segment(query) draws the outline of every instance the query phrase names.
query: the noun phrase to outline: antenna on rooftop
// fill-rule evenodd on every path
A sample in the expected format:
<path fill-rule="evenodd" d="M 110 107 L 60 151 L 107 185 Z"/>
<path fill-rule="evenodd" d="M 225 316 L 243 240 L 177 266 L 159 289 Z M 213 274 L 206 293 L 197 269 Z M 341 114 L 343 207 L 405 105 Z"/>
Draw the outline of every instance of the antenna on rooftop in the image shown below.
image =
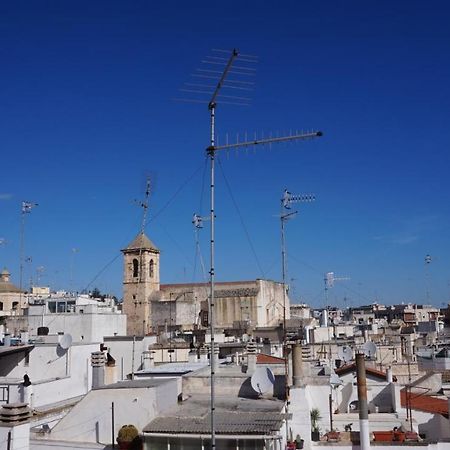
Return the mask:
<path fill-rule="evenodd" d="M 267 392 L 272 389 L 275 383 L 275 377 L 271 369 L 267 367 L 258 367 L 255 371 L 251 378 L 251 385 L 254 391 L 261 395 Z"/>
<path fill-rule="evenodd" d="M 339 358 L 346 364 L 352 360 L 353 358 L 353 352 L 351 347 L 346 345 L 339 348 L 338 353 Z"/>
<path fill-rule="evenodd" d="M 362 347 L 362 351 L 364 354 L 366 358 L 373 360 L 376 356 L 377 347 L 376 344 L 371 341 L 366 341 Z"/>
<path fill-rule="evenodd" d="M 71 335 L 67 333 L 62 336 L 59 342 L 59 346 L 64 350 L 66 350 L 70 348 L 72 344 L 73 339 Z"/>
<path fill-rule="evenodd" d="M 290 211 L 292 203 L 296 203 L 311 202 L 315 200 L 315 196 L 311 194 L 305 194 L 295 195 L 291 193 L 285 188 L 281 200 L 281 211 L 280 215 L 281 229 L 281 246 L 282 268 L 283 298 L 283 344 L 285 368 L 285 391 L 287 400 L 289 403 L 288 396 L 289 391 L 288 380 L 288 375 L 289 369 L 288 362 L 287 339 L 287 326 L 286 322 L 287 318 L 286 314 L 287 310 L 287 293 L 286 278 L 287 272 L 286 253 L 285 230 L 285 223 L 290 219 L 294 217 L 298 214 L 298 211 Z"/>
<path fill-rule="evenodd" d="M 143 210 L 140 234 L 141 238 L 143 238 L 147 222 L 149 205 L 149 199 L 151 191 L 151 181 L 149 175 L 146 179 L 146 186 L 144 198 L 142 201 L 134 200 Z M 142 241 L 139 249 L 138 270 L 138 278 L 139 282 L 143 282 L 143 274 L 145 270 L 143 258 L 143 241 Z M 139 298 L 140 292 L 138 285 L 136 283 L 135 306 L 139 300 L 139 304 L 140 303 L 149 301 L 145 298 Z M 143 326 L 142 333 L 144 337 L 146 333 L 147 323 L 147 318 L 143 316 Z M 134 369 L 132 372 L 132 379 L 134 379 Z"/>
<path fill-rule="evenodd" d="M 24 255 L 25 241 L 25 216 L 30 213 L 34 207 L 38 206 L 39 204 L 27 201 L 22 201 L 21 212 L 21 217 L 20 240 L 20 274 L 19 278 L 20 278 L 19 282 L 20 294 L 20 307 L 22 307 L 23 276 L 23 272 L 25 259 Z"/>
<path fill-rule="evenodd" d="M 210 117 L 210 127 L 209 146 L 205 149 L 210 162 L 210 232 L 210 285 L 209 320 L 211 339 L 210 351 L 211 405 L 210 413 L 211 419 L 211 449 L 215 450 L 215 361 L 214 356 L 215 341 L 214 337 L 215 329 L 214 293 L 215 273 L 215 161 L 216 153 L 223 150 L 248 148 L 249 146 L 268 145 L 275 143 L 288 142 L 307 139 L 322 136 L 322 132 L 297 133 L 279 137 L 248 140 L 222 145 L 216 145 L 216 123 L 215 112 L 218 104 L 227 104 L 248 105 L 249 98 L 242 95 L 228 95 L 225 90 L 228 89 L 241 91 L 250 90 L 254 85 L 255 64 L 258 59 L 252 55 L 240 54 L 236 48 L 231 51 L 213 49 L 214 55 L 202 61 L 210 67 L 198 69 L 192 76 L 206 81 L 197 85 L 184 88 L 182 92 L 188 92 L 197 96 L 195 98 L 178 100 L 184 101 L 207 104 Z M 286 422 L 286 434 L 290 433 Z M 239 61 L 245 64 L 239 66 Z"/>

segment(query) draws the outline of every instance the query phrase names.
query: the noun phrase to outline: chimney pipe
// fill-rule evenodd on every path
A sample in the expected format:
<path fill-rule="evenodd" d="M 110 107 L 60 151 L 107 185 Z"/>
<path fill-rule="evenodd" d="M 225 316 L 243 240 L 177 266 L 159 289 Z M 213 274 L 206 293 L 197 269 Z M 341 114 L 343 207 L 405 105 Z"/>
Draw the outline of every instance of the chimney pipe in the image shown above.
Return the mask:
<path fill-rule="evenodd" d="M 360 450 L 370 450 L 369 422 L 368 417 L 367 389 L 365 363 L 365 355 L 359 353 L 356 355 L 357 375 L 358 403 L 359 407 L 360 442 Z"/>
<path fill-rule="evenodd" d="M 91 353 L 92 378 L 92 388 L 94 389 L 103 386 L 105 383 L 105 356 L 103 352 L 97 351 Z"/>
<path fill-rule="evenodd" d="M 293 378 L 293 387 L 300 387 L 303 376 L 303 371 L 302 350 L 302 346 L 298 342 L 293 345 L 292 356 Z"/>
<path fill-rule="evenodd" d="M 142 353 L 143 365 L 143 369 L 145 370 L 149 370 L 153 368 L 154 366 L 154 359 L 152 351 L 143 351 Z"/>
<path fill-rule="evenodd" d="M 390 367 L 388 367 L 386 373 L 386 378 L 388 383 L 392 383 L 393 381 L 393 377 L 392 368 Z"/>

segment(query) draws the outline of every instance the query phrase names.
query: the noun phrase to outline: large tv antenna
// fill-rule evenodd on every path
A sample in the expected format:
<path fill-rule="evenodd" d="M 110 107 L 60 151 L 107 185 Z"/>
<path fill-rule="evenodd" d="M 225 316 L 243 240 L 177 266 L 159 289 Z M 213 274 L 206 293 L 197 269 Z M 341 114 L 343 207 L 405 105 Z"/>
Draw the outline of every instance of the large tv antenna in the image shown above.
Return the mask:
<path fill-rule="evenodd" d="M 222 71 L 214 69 L 199 69 L 195 75 L 206 80 L 214 80 L 215 85 L 194 86 L 194 94 L 209 94 L 208 108 L 210 119 L 210 128 L 209 145 L 206 149 L 206 154 L 210 161 L 210 214 L 209 218 L 210 226 L 210 277 L 209 322 L 211 338 L 210 349 L 210 367 L 211 395 L 210 406 L 211 428 L 211 449 L 215 450 L 215 360 L 213 356 L 215 349 L 215 300 L 214 295 L 215 273 L 215 160 L 217 152 L 225 150 L 245 148 L 251 146 L 262 146 L 271 144 L 304 140 L 322 136 L 322 132 L 318 131 L 306 133 L 297 133 L 286 136 L 239 141 L 222 145 L 216 145 L 216 108 L 219 103 L 248 104 L 248 98 L 240 99 L 235 96 L 224 96 L 221 91 L 226 88 L 243 90 L 249 89 L 254 83 L 247 80 L 253 76 L 255 70 L 253 64 L 257 62 L 257 57 L 250 55 L 240 54 L 237 49 L 233 49 L 231 53 L 223 50 L 213 50 L 221 55 L 211 57 L 205 62 L 222 68 Z M 233 64 L 239 59 L 247 65 L 242 66 Z M 247 78 L 245 80 L 229 77 L 230 74 Z M 286 422 L 286 433 L 288 434 L 288 428 Z M 197 102 L 205 103 L 204 99 Z M 197 101 L 189 99 L 185 101 Z M 287 406 L 289 402 L 287 398 Z"/>

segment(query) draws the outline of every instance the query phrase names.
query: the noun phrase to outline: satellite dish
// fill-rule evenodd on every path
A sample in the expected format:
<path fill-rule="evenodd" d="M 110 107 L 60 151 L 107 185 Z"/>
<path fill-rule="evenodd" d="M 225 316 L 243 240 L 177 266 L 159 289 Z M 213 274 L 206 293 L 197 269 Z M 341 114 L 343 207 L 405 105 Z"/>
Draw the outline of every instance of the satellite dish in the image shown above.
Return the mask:
<path fill-rule="evenodd" d="M 369 341 L 367 341 L 363 346 L 363 351 L 366 357 L 371 359 L 375 357 L 377 348 L 375 344 L 373 342 Z"/>
<path fill-rule="evenodd" d="M 338 386 L 343 384 L 343 382 L 337 374 L 333 372 L 330 376 L 330 385 L 334 388 L 336 388 Z"/>
<path fill-rule="evenodd" d="M 353 359 L 353 352 L 351 347 L 349 346 L 344 346 L 339 348 L 338 353 L 339 358 L 345 362 L 346 363 L 347 363 Z"/>
<path fill-rule="evenodd" d="M 59 346 L 63 349 L 66 350 L 71 347 L 72 343 L 72 336 L 69 334 L 64 334 L 59 342 Z"/>
<path fill-rule="evenodd" d="M 261 395 L 272 389 L 275 382 L 275 377 L 271 369 L 267 367 L 258 367 L 255 371 L 251 378 L 251 385 L 254 391 Z"/>

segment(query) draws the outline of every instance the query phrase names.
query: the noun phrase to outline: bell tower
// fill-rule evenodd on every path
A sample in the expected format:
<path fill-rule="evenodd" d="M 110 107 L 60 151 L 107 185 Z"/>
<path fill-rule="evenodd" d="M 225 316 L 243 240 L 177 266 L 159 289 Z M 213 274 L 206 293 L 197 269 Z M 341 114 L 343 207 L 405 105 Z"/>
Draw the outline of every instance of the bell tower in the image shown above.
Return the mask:
<path fill-rule="evenodd" d="M 122 250 L 124 257 L 124 269 L 123 286 L 124 290 L 123 301 L 123 311 L 127 316 L 127 335 L 144 335 L 151 331 L 151 307 L 150 298 L 151 294 L 160 289 L 160 275 L 159 271 L 160 255 L 160 251 L 142 231 L 133 241 L 129 246 Z"/>

